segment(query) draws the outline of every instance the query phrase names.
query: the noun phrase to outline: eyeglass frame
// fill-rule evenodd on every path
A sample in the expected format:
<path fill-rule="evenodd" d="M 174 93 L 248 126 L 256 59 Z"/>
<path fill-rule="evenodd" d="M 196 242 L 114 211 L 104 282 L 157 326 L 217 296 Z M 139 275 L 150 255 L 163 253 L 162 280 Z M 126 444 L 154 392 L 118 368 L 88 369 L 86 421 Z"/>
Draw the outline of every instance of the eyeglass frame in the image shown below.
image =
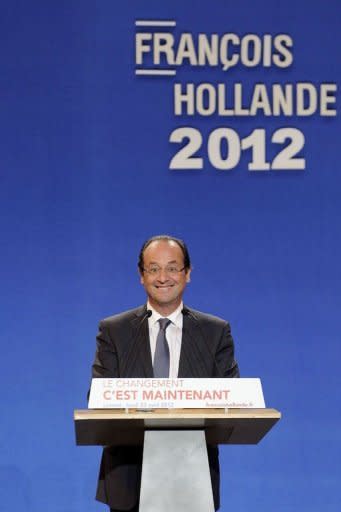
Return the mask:
<path fill-rule="evenodd" d="M 160 275 L 161 271 L 164 270 L 164 272 L 168 275 L 176 275 L 180 273 L 187 268 L 184 266 L 180 269 L 175 269 L 172 271 L 167 270 L 167 267 L 161 268 L 163 267 L 155 267 L 152 269 L 148 269 L 143 267 L 142 270 L 148 274 L 152 276 L 156 276 Z M 171 268 L 173 267 L 168 267 Z"/>

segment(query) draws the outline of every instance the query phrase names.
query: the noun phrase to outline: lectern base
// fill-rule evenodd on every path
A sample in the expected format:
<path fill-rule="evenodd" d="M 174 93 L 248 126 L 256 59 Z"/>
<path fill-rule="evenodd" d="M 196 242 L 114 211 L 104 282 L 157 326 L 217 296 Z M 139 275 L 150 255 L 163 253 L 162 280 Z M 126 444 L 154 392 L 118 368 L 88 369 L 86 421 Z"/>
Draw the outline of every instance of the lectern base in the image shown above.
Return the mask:
<path fill-rule="evenodd" d="M 139 512 L 214 512 L 214 507 L 205 436 L 204 431 L 190 431 L 146 431 L 144 441 L 142 475 Z"/>

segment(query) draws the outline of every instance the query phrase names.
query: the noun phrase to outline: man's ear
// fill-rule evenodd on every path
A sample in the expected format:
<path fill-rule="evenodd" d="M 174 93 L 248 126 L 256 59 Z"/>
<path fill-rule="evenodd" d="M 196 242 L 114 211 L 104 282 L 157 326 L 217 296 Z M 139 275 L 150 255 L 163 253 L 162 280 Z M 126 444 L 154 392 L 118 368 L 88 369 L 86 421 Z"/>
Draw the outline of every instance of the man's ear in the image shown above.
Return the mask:
<path fill-rule="evenodd" d="M 189 283 L 190 281 L 191 269 L 188 269 L 186 273 L 186 282 Z"/>
<path fill-rule="evenodd" d="M 140 282 L 143 286 L 144 284 L 144 280 L 143 271 L 142 273 L 139 269 L 140 281 Z"/>

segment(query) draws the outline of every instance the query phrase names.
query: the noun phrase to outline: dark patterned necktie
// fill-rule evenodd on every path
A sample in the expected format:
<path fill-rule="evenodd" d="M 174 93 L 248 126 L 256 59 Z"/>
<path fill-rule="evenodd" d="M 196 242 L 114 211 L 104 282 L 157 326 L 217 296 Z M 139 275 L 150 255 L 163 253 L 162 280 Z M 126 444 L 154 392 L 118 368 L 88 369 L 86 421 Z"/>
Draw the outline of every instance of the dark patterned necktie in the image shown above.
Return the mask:
<path fill-rule="evenodd" d="M 168 318 L 160 318 L 158 321 L 160 325 L 160 329 L 156 340 L 156 344 L 153 367 L 154 371 L 154 378 L 169 378 L 169 373 L 170 359 L 169 348 L 168 343 L 166 337 L 166 330 L 168 326 L 171 322 Z"/>

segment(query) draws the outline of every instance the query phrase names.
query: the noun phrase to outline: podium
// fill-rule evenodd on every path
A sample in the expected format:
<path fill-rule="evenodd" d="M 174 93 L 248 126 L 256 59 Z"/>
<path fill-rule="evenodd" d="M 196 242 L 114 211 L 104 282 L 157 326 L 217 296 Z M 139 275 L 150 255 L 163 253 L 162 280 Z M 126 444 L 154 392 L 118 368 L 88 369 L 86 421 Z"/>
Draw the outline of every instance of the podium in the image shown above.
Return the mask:
<path fill-rule="evenodd" d="M 74 410 L 74 419 L 77 445 L 143 445 L 143 460 L 139 512 L 213 512 L 214 508 L 206 444 L 257 444 L 282 416 L 276 409 L 259 409 L 217 409 L 158 409 L 150 411 L 136 410 L 96 409 Z"/>

